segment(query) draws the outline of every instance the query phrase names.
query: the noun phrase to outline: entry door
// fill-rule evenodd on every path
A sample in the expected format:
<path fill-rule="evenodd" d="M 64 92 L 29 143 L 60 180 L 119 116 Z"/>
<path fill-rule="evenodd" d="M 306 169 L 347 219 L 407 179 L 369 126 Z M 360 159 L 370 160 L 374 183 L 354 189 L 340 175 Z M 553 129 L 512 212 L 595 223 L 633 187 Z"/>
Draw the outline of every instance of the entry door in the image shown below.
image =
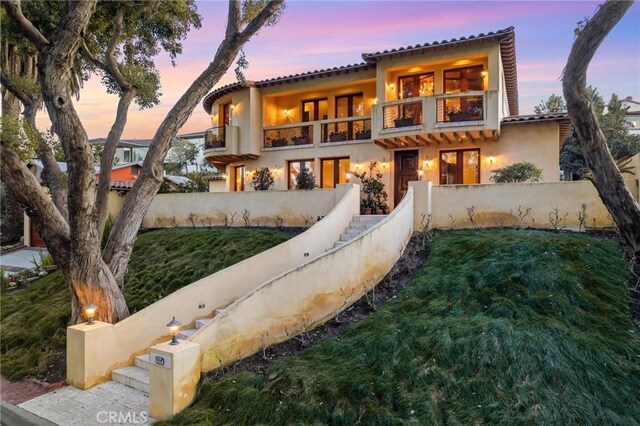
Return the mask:
<path fill-rule="evenodd" d="M 408 190 L 409 182 L 418 180 L 418 173 L 417 169 L 418 165 L 418 150 L 412 150 L 408 151 L 395 151 L 395 174 L 394 185 L 395 189 L 394 206 L 398 205 Z"/>

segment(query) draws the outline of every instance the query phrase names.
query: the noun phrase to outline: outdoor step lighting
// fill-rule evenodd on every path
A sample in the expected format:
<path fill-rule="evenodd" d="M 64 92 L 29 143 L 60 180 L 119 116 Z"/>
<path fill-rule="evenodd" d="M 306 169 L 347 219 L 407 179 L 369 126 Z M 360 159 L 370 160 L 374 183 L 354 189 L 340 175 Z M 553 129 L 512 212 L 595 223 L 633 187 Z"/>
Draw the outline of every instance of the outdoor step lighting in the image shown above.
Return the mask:
<path fill-rule="evenodd" d="M 179 327 L 182 325 L 179 321 L 175 320 L 175 315 L 172 320 L 168 323 L 165 325 L 169 328 L 172 339 L 170 343 L 171 345 L 175 345 L 179 344 L 179 342 L 176 337 L 177 336 Z"/>
<path fill-rule="evenodd" d="M 85 307 L 85 315 L 87 319 L 87 325 L 91 325 L 94 324 L 93 317 L 94 317 L 97 306 L 92 303 L 89 304 L 89 305 Z"/>

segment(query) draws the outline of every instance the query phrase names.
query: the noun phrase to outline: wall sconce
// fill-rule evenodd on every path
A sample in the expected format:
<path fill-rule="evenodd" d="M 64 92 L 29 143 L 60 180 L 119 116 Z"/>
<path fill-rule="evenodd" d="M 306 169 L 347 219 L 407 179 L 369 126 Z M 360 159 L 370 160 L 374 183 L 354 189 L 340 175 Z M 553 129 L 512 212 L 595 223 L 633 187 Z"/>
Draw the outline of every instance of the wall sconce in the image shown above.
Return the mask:
<path fill-rule="evenodd" d="M 383 169 L 383 170 L 387 168 L 387 162 L 385 157 L 383 157 L 381 165 Z"/>
<path fill-rule="evenodd" d="M 418 169 L 418 176 L 419 180 L 422 180 L 424 172 L 422 169 Z"/>
<path fill-rule="evenodd" d="M 430 167 L 430 160 L 426 159 L 423 162 L 423 168 L 425 169 L 429 169 Z"/>
<path fill-rule="evenodd" d="M 169 328 L 172 339 L 170 343 L 171 345 L 175 345 L 179 344 L 179 342 L 176 337 L 177 336 L 179 327 L 182 325 L 179 321 L 175 320 L 175 315 L 172 320 L 168 323 L 165 325 Z"/>
<path fill-rule="evenodd" d="M 390 83 L 389 86 L 390 89 L 393 90 L 395 89 L 395 85 L 394 83 Z"/>
<path fill-rule="evenodd" d="M 352 175 L 352 172 L 351 171 L 347 171 L 346 174 L 346 182 L 349 183 L 351 179 Z"/>
<path fill-rule="evenodd" d="M 358 159 L 356 159 L 355 164 L 355 170 L 358 171 L 360 166 Z"/>
<path fill-rule="evenodd" d="M 91 325 L 95 323 L 93 320 L 93 318 L 97 309 L 97 306 L 92 303 L 89 304 L 89 305 L 85 307 L 85 315 L 87 319 L 87 325 Z"/>
<path fill-rule="evenodd" d="M 487 75 L 487 71 L 482 71 L 481 73 L 482 77 L 486 77 Z"/>
<path fill-rule="evenodd" d="M 492 166 L 494 162 L 494 158 L 493 156 L 489 156 L 488 159 L 489 162 Z"/>
<path fill-rule="evenodd" d="M 283 112 L 284 117 L 289 117 L 289 113 L 290 113 L 289 109 L 284 109 Z"/>
<path fill-rule="evenodd" d="M 372 104 L 377 104 L 378 100 L 378 98 L 376 97 L 372 99 Z"/>
<path fill-rule="evenodd" d="M 224 173 L 220 175 L 225 181 L 227 179 L 227 175 L 228 174 Z"/>

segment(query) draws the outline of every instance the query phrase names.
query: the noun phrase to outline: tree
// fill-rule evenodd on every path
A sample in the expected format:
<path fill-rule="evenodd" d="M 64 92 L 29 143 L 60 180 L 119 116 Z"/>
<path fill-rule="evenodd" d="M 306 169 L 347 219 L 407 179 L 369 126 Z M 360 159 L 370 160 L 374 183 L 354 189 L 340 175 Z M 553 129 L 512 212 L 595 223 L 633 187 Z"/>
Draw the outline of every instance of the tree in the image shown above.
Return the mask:
<path fill-rule="evenodd" d="M 163 179 L 162 165 L 172 139 L 200 101 L 229 68 L 243 45 L 264 26 L 274 24 L 282 10 L 283 0 L 248 0 L 241 4 L 239 0 L 230 0 L 225 36 L 211 61 L 170 110 L 155 133 L 141 172 L 114 223 L 104 250 L 100 249 L 100 239 L 107 217 L 107 201 L 113 156 L 127 120 L 128 109 L 133 100 L 142 107 L 149 107 L 157 103 L 159 80 L 152 58 L 162 49 L 168 52 L 173 60 L 181 51 L 181 41 L 191 27 L 201 25 L 192 0 L 166 2 L 85 0 L 70 2 L 27 2 L 24 9 L 19 0 L 7 0 L 2 3 L 10 21 L 30 43 L 38 55 L 38 88 L 55 132 L 60 141 L 68 162 L 68 179 L 64 185 L 50 187 L 52 199 L 39 184 L 3 136 L 0 151 L 3 161 L 1 176 L 9 192 L 23 203 L 63 274 L 72 297 L 72 323 L 81 321 L 83 308 L 91 303 L 97 304 L 96 319 L 114 323 L 129 315 L 121 288 L 137 232 L 144 216 Z M 105 143 L 101 159 L 101 178 L 97 185 L 93 167 L 93 153 L 85 130 L 73 104 L 73 88 L 78 76 L 90 72 L 100 74 L 108 92 L 118 94 L 119 102 L 115 119 Z M 23 103 L 25 111 L 35 105 L 36 93 L 19 87 L 3 74 L 2 84 Z M 56 201 L 59 194 L 68 194 L 66 207 Z"/>
<path fill-rule="evenodd" d="M 624 117 L 627 109 L 623 107 L 616 94 L 612 95 L 605 112 L 605 102 L 594 87 L 587 86 L 587 95 L 591 104 L 606 140 L 608 148 L 619 167 L 622 161 L 640 152 L 640 136 L 630 134 L 625 123 Z M 571 180 L 584 178 L 590 171 L 587 166 L 574 132 L 567 136 L 560 153 L 560 166 L 566 176 Z"/>
<path fill-rule="evenodd" d="M 272 188 L 274 184 L 274 178 L 271 171 L 268 167 L 260 167 L 253 175 L 251 181 L 251 186 L 257 191 L 264 191 L 268 190 Z"/>
<path fill-rule="evenodd" d="M 315 180 L 315 176 L 308 167 L 304 167 L 298 174 L 295 179 L 295 185 L 296 189 L 301 190 L 311 190 L 316 187 Z"/>
<path fill-rule="evenodd" d="M 185 139 L 181 139 L 172 146 L 168 156 L 168 162 L 176 164 L 182 169 L 183 167 L 185 173 L 189 173 L 188 166 L 193 165 L 197 164 L 197 159 L 200 152 L 200 147 L 194 142 Z"/>
<path fill-rule="evenodd" d="M 552 93 L 546 101 L 542 101 L 534 107 L 534 113 L 539 115 L 543 114 L 552 113 L 564 112 L 566 109 L 564 99 L 560 96 L 553 94 Z"/>
<path fill-rule="evenodd" d="M 596 51 L 603 40 L 631 6 L 633 2 L 608 0 L 600 6 L 593 18 L 577 29 L 577 35 L 568 58 L 562 81 L 564 97 L 577 140 L 587 165 L 592 171 L 592 181 L 603 203 L 607 208 L 622 236 L 636 259 L 640 256 L 640 206 L 627 187 L 612 155 L 607 146 L 607 141 L 588 96 L 586 88 L 586 75 L 588 66 Z"/>

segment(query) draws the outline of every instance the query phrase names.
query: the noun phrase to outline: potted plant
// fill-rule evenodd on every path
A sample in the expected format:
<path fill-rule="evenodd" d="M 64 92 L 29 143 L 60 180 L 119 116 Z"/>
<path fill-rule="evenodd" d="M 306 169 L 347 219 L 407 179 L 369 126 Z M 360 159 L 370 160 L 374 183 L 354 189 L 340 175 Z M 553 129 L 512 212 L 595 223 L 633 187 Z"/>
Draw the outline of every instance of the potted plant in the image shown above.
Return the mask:
<path fill-rule="evenodd" d="M 470 116 L 468 112 L 464 111 L 457 107 L 450 107 L 447 113 L 450 122 L 468 121 L 470 118 Z"/>
<path fill-rule="evenodd" d="M 385 212 L 388 208 L 386 203 L 388 196 L 384 188 L 386 187 L 382 181 L 383 173 L 377 169 L 377 162 L 375 161 L 370 163 L 368 170 L 361 173 L 353 172 L 354 176 L 359 179 L 362 185 L 362 190 L 364 197 L 361 202 L 361 214 L 370 214 L 374 211 L 379 209 Z"/>
<path fill-rule="evenodd" d="M 210 144 L 211 148 L 219 148 L 224 147 L 224 141 L 218 139 L 216 140 L 215 140 Z"/>
<path fill-rule="evenodd" d="M 334 132 L 330 133 L 329 138 L 330 142 L 346 141 L 347 137 L 347 132 L 345 131 L 341 131 L 339 132 Z"/>
<path fill-rule="evenodd" d="M 292 137 L 292 142 L 293 140 L 294 145 L 305 145 L 310 143 L 309 137 L 304 135 L 299 135 L 301 136 L 296 136 Z"/>
<path fill-rule="evenodd" d="M 367 130 L 361 130 L 356 132 L 356 136 L 355 134 L 357 140 L 362 140 L 371 139 L 371 130 L 369 129 Z"/>
<path fill-rule="evenodd" d="M 274 147 L 281 147 L 289 145 L 287 139 L 283 138 L 278 138 L 271 140 L 271 146 Z"/>

